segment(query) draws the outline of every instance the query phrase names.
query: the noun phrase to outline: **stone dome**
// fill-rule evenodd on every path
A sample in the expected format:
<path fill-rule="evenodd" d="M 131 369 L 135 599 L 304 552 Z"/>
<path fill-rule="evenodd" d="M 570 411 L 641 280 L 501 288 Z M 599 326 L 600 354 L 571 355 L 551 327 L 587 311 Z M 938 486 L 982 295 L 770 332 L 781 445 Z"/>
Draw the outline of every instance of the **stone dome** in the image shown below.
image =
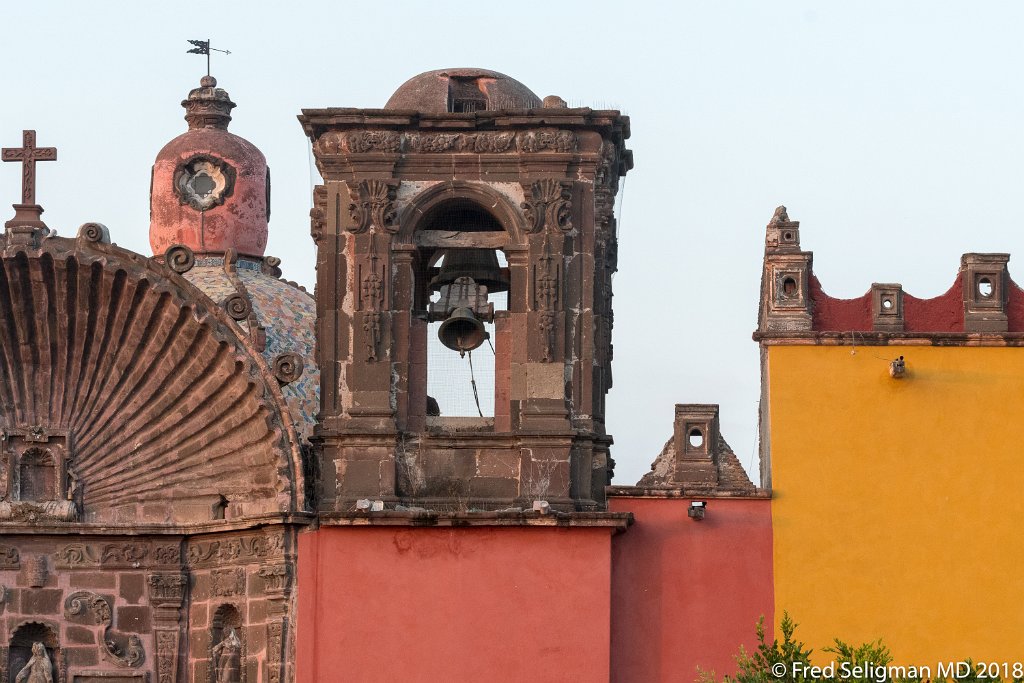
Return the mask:
<path fill-rule="evenodd" d="M 259 257 L 264 254 L 268 235 L 270 177 L 265 157 L 253 144 L 227 130 L 231 110 L 235 105 L 212 76 L 205 76 L 182 103 L 190 130 L 168 142 L 157 155 L 152 172 L 150 241 L 155 255 L 161 255 L 173 244 L 183 244 L 197 254 L 222 254 L 231 248 L 244 255 Z"/>
<path fill-rule="evenodd" d="M 311 438 L 319 405 L 319 370 L 315 363 L 315 327 L 316 313 L 314 298 L 298 286 L 280 279 L 276 272 L 277 258 L 254 259 L 241 256 L 233 263 L 230 253 L 226 258 L 196 255 L 194 266 L 182 275 L 221 307 L 233 310 L 232 298 L 241 295 L 249 301 L 249 312 L 237 324 L 253 337 L 253 323 L 264 330 L 265 346 L 262 354 L 270 367 L 282 378 L 278 359 L 287 354 L 297 354 L 301 359 L 301 372 L 296 368 L 292 372 L 298 376 L 281 386 L 295 429 L 305 441 Z"/>
<path fill-rule="evenodd" d="M 527 86 L 508 76 L 491 70 L 473 68 L 458 68 L 431 71 L 420 74 L 410 79 L 397 89 L 385 105 L 385 109 L 410 110 L 431 113 L 451 113 L 487 110 L 540 108 L 541 100 Z"/>

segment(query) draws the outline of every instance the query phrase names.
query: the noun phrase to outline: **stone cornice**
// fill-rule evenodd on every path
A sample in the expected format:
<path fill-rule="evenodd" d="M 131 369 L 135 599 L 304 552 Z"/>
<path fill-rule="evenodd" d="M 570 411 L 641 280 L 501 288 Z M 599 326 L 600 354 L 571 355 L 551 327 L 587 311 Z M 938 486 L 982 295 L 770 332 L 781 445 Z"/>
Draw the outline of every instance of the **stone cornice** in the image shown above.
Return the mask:
<path fill-rule="evenodd" d="M 522 129 L 545 127 L 576 128 L 612 128 L 619 131 L 622 139 L 630 138 L 630 119 L 614 110 L 593 110 L 589 108 L 565 109 L 483 111 L 467 114 L 449 113 L 437 114 L 395 110 L 344 108 L 324 108 L 320 109 L 303 109 L 298 118 L 306 134 L 314 140 L 327 129 L 341 130 L 362 127 L 376 127 L 409 130 L 487 130 L 515 128 Z"/>
<path fill-rule="evenodd" d="M 441 512 L 429 510 L 390 510 L 360 513 L 320 513 L 320 526 L 384 526 L 417 527 L 540 527 L 606 528 L 617 532 L 625 531 L 635 520 L 631 512 L 559 512 L 554 510 L 544 513 L 528 510 L 513 509 L 505 511 L 457 512 Z"/>
<path fill-rule="evenodd" d="M 821 332 L 817 331 L 801 332 L 767 332 L 755 331 L 752 336 L 754 340 L 765 346 L 787 345 L 800 346 L 814 345 L 825 346 L 897 346 L 988 347 L 1024 347 L 1024 333 L 952 333 L 948 332 L 928 333 L 917 332 L 909 333 L 900 333 L 869 331 L 841 332 Z"/>
<path fill-rule="evenodd" d="M 605 488 L 607 497 L 626 498 L 690 499 L 737 499 L 766 500 L 772 497 L 771 492 L 763 489 L 756 489 L 732 490 L 719 488 L 711 489 L 702 489 L 698 487 L 680 488 L 660 488 L 612 485 Z"/>

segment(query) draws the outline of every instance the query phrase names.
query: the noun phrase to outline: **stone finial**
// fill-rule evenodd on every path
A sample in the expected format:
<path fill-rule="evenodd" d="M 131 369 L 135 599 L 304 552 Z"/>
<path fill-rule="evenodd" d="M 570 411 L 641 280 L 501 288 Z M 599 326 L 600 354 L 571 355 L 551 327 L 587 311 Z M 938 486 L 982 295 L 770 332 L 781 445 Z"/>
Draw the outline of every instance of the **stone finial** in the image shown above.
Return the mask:
<path fill-rule="evenodd" d="M 810 285 L 812 253 L 800 250 L 799 222 L 790 219 L 785 206 L 778 206 L 766 228 L 766 241 L 761 294 L 761 309 L 759 317 L 759 330 L 772 332 L 779 331 L 808 331 L 812 329 L 812 304 L 810 294 Z"/>
<path fill-rule="evenodd" d="M 786 206 L 779 205 L 776 209 L 766 229 L 766 251 L 785 251 L 794 252 L 800 250 L 799 221 L 794 221 L 789 218 Z"/>
<path fill-rule="evenodd" d="M 901 285 L 897 283 L 873 283 L 871 289 L 873 329 L 877 331 L 894 332 L 904 332 L 903 290 Z"/>
<path fill-rule="evenodd" d="M 567 101 L 556 95 L 551 95 L 544 97 L 542 104 L 543 108 L 567 108 Z"/>
<path fill-rule="evenodd" d="M 684 485 L 717 485 L 718 476 L 716 463 L 719 437 L 719 406 L 715 404 L 676 404 L 675 409 L 675 416 L 673 437 L 676 453 L 675 481 Z"/>
<path fill-rule="evenodd" d="M 707 491 L 729 491 L 733 494 L 750 493 L 756 490 L 736 456 L 721 434 L 719 424 L 719 406 L 715 404 L 676 404 L 673 435 L 653 463 L 649 472 L 636 485 L 642 488 L 700 489 Z"/>
<path fill-rule="evenodd" d="M 963 255 L 961 261 L 961 271 L 964 308 L 964 328 L 966 332 L 1005 333 L 1008 329 L 1008 322 L 1006 310 L 1008 282 L 1007 266 L 1009 254 L 991 254 L 969 253 Z"/>
<path fill-rule="evenodd" d="M 189 125 L 190 130 L 200 128 L 217 128 L 226 130 L 231 119 L 230 112 L 236 105 L 225 90 L 216 87 L 217 82 L 214 77 L 207 75 L 200 80 L 200 87 L 190 91 L 187 97 L 181 104 L 186 110 L 185 118 Z"/>

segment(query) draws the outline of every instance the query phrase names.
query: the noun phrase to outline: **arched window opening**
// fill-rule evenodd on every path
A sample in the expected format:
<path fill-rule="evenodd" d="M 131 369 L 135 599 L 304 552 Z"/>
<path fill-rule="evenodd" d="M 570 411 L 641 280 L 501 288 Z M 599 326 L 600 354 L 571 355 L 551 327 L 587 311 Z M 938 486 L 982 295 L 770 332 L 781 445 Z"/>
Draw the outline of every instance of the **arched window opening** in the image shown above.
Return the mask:
<path fill-rule="evenodd" d="M 422 312 L 427 320 L 426 343 L 426 417 L 437 425 L 458 426 L 448 418 L 493 418 L 495 411 L 495 366 L 498 341 L 495 333 L 494 314 L 508 309 L 509 267 L 500 246 L 506 229 L 496 216 L 472 199 L 458 197 L 439 203 L 428 210 L 416 229 L 419 248 L 416 261 L 415 309 Z"/>
<path fill-rule="evenodd" d="M 57 498 L 56 483 L 56 470 L 54 460 L 50 452 L 40 448 L 30 448 L 22 454 L 19 465 L 20 501 L 42 501 L 53 500 Z"/>
<path fill-rule="evenodd" d="M 495 385 L 496 339 L 494 322 L 474 312 L 461 308 L 452 311 L 446 318 L 429 322 L 427 333 L 427 417 L 493 417 L 495 406 Z M 432 311 L 442 306 L 443 286 L 456 276 L 466 276 L 487 288 L 486 300 L 495 313 L 508 309 L 507 274 L 504 283 L 494 273 L 507 272 L 507 262 L 501 250 L 467 249 L 450 249 L 440 253 L 435 271 L 439 273 L 431 278 L 429 301 Z M 467 347 L 473 345 L 477 347 L 461 353 L 453 347 Z"/>

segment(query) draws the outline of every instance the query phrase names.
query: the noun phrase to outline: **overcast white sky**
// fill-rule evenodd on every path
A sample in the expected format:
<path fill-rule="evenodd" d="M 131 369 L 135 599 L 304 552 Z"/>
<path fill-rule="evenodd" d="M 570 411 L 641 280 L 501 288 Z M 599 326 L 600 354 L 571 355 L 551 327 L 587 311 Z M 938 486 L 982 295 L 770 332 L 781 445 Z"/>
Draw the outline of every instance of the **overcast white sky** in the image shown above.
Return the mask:
<path fill-rule="evenodd" d="M 38 196 L 49 225 L 68 237 L 86 220 L 105 223 L 118 244 L 147 254 L 149 169 L 160 146 L 186 128 L 179 103 L 205 71 L 204 58 L 186 54 L 188 38 L 210 38 L 233 54 L 214 57 L 213 72 L 237 104 L 231 129 L 261 147 L 273 171 L 273 212 L 268 254 L 282 256 L 285 275 L 312 288 L 314 255 L 308 228 L 311 180 L 308 144 L 295 118 L 302 107 L 380 107 L 404 80 L 426 70 L 458 66 L 488 67 L 514 76 L 540 95 L 558 94 L 573 104 L 620 108 L 631 116 L 636 167 L 627 177 L 620 217 L 620 269 L 615 281 L 615 384 L 607 411 L 619 484 L 632 484 L 644 473 L 670 433 L 674 402 L 721 403 L 723 433 L 749 470 L 755 456 L 759 375 L 755 328 L 764 226 L 780 202 L 802 226 L 803 246 L 815 252 L 815 271 L 829 294 L 859 296 L 874 282 L 900 282 L 914 296 L 937 296 L 954 281 L 960 254 L 970 251 L 1023 252 L 1022 161 L 1024 157 L 1024 4 L 1011 2 L 839 2 L 759 1 L 675 2 L 245 2 L 176 3 L 48 2 L 4 3 L 1 13 L 3 68 L 0 72 L 0 146 L 20 146 L 22 128 L 36 128 L 39 145 L 59 147 L 59 162 L 39 165 Z M 0 168 L 0 203 L 13 203 L 20 197 L 18 169 L 7 163 Z"/>

